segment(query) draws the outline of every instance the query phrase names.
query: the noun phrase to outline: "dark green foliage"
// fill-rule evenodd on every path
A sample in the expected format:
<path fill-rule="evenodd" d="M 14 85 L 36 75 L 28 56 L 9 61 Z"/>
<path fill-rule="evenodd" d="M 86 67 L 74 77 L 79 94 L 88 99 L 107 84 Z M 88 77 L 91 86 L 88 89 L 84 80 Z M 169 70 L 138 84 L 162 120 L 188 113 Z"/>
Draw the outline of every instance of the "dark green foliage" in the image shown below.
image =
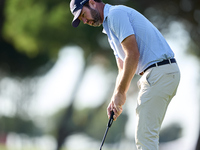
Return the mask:
<path fill-rule="evenodd" d="M 172 123 L 174 124 L 171 124 L 167 127 L 161 130 L 160 135 L 159 141 L 160 143 L 165 142 L 167 142 L 175 140 L 181 137 L 182 135 L 181 136 L 182 132 L 182 126 L 181 128 L 180 124 L 176 123 Z"/>
<path fill-rule="evenodd" d="M 0 134 L 4 133 L 8 133 L 12 132 L 20 134 L 25 134 L 33 137 L 35 136 L 39 136 L 43 134 L 41 129 L 36 126 L 33 122 L 34 121 L 29 120 L 25 120 L 19 117 L 0 117 Z"/>
<path fill-rule="evenodd" d="M 26 63 L 35 70 L 36 68 L 45 64 L 48 60 L 55 61 L 59 50 L 64 46 L 69 45 L 78 45 L 83 48 L 86 59 L 91 53 L 101 52 L 103 54 L 107 55 L 109 47 L 106 41 L 106 35 L 101 33 L 103 27 L 96 28 L 81 24 L 78 28 L 74 28 L 70 25 L 73 17 L 69 9 L 70 0 L 61 1 L 61 0 L 56 1 L 52 0 L 31 0 L 27 1 L 15 0 L 2 0 L 0 5 L 1 9 L 0 14 L 0 27 L 1 35 L 0 40 L 2 41 L 0 47 L 1 50 L 8 50 L 5 44 L 6 43 L 11 45 L 13 51 L 17 50 L 20 53 L 24 53 L 24 60 L 27 56 L 32 63 Z M 190 0 L 164 0 L 160 1 L 154 0 L 149 1 L 141 0 L 143 1 L 122 0 L 118 1 L 112 0 L 106 0 L 105 3 L 118 4 L 122 4 L 127 5 L 136 9 L 142 13 L 156 25 L 161 31 L 166 32 L 169 25 L 172 21 L 178 21 L 183 23 L 190 36 L 192 41 L 188 47 L 188 51 L 200 58 L 200 47 L 199 43 L 200 35 L 200 2 L 197 0 L 188 1 Z M 29 72 L 27 67 L 19 72 Z M 8 63 L 9 66 L 14 65 L 15 61 Z M 112 50 L 109 50 L 109 55 L 112 55 Z M 18 62 L 18 63 L 23 65 L 24 61 Z M 11 67 L 14 71 L 19 69 Z M 13 57 L 9 56 L 10 61 Z M 38 57 L 38 59 L 32 59 Z"/>

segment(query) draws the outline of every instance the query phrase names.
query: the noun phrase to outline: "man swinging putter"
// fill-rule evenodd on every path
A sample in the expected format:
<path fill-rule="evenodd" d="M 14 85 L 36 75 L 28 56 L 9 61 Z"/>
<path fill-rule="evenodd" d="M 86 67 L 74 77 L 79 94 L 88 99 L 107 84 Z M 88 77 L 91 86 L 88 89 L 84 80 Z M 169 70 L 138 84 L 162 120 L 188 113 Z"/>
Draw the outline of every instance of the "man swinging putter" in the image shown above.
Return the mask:
<path fill-rule="evenodd" d="M 126 94 L 129 88 L 131 81 L 135 74 L 142 75 L 138 83 L 139 92 L 137 102 L 136 114 L 137 118 L 137 124 L 135 138 L 137 150 L 159 150 L 159 132 L 169 103 L 176 93 L 180 79 L 180 73 L 179 68 L 174 57 L 174 53 L 162 35 L 154 25 L 150 21 L 137 11 L 135 9 L 121 5 L 114 6 L 109 4 L 105 4 L 100 0 L 71 0 L 70 5 L 71 12 L 74 16 L 72 23 L 72 27 L 77 27 L 81 21 L 85 24 L 96 27 L 102 25 L 103 27 L 103 33 L 107 34 L 109 43 L 115 55 L 118 68 L 118 74 L 114 91 L 110 102 L 107 108 L 108 117 L 110 118 L 111 112 L 114 111 L 114 120 L 116 120 L 122 112 L 122 107 L 125 103 L 126 99 Z"/>

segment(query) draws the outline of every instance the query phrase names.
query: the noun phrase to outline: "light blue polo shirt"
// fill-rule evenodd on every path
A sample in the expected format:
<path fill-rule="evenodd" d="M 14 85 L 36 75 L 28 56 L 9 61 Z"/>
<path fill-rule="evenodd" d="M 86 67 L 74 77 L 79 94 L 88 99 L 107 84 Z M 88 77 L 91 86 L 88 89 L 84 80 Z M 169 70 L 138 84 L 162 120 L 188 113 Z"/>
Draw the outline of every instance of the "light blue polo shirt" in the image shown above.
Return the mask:
<path fill-rule="evenodd" d="M 135 9 L 121 5 L 114 6 L 107 4 L 106 4 L 104 8 L 104 14 L 103 29 L 104 27 L 103 33 L 107 34 L 109 43 L 114 52 L 114 55 L 124 61 L 125 57 L 125 54 L 122 48 L 121 43 L 125 38 L 133 34 L 135 35 L 137 43 L 140 56 L 136 72 L 136 74 L 138 74 L 142 72 L 149 66 L 155 63 L 163 60 L 172 58 L 174 57 L 174 53 L 173 52 L 166 41 L 162 35 L 158 30 L 150 21 L 137 11 Z"/>

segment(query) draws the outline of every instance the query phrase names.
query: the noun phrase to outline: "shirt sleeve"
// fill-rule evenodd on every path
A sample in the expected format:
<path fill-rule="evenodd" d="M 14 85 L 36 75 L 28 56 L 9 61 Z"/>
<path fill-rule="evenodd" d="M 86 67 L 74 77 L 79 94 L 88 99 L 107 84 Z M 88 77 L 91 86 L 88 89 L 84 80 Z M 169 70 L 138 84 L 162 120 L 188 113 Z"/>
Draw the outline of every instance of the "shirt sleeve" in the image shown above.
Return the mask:
<path fill-rule="evenodd" d="M 108 19 L 108 25 L 111 30 L 116 36 L 119 39 L 120 43 L 127 37 L 133 34 L 135 34 L 135 33 L 132 26 L 127 12 L 123 10 L 119 9 L 113 9 L 115 10 L 111 10 L 107 19 Z"/>

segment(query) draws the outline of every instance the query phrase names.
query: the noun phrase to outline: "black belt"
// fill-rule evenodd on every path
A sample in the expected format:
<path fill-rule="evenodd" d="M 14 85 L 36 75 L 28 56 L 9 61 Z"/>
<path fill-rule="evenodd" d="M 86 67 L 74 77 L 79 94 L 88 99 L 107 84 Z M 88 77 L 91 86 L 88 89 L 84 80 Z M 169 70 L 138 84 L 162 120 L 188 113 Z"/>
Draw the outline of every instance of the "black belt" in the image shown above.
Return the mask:
<path fill-rule="evenodd" d="M 153 67 L 164 65 L 172 63 L 176 63 L 176 61 L 173 57 L 172 59 L 163 60 L 163 61 L 153 64 L 148 67 L 142 72 L 139 74 L 142 75 L 149 69 Z"/>

